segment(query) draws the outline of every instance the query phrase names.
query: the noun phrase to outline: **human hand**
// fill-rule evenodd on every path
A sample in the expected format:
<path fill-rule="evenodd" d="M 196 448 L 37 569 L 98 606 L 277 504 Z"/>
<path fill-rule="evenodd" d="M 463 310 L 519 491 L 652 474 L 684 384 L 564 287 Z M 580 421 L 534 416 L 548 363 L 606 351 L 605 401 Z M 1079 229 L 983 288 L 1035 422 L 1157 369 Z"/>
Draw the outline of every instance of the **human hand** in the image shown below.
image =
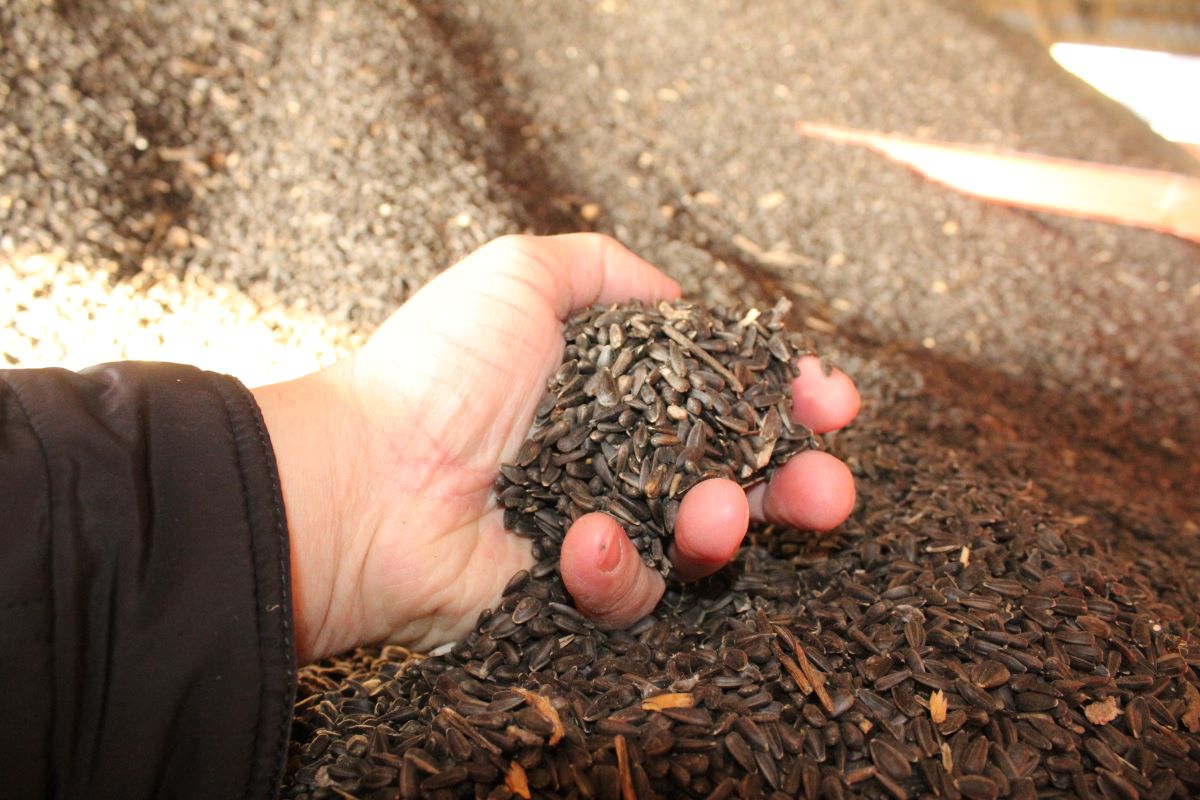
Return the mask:
<path fill-rule="evenodd" d="M 481 609 L 494 605 L 510 575 L 533 564 L 529 541 L 505 530 L 492 490 L 500 464 L 512 462 L 528 433 L 547 380 L 563 357 L 562 320 L 592 303 L 674 299 L 679 285 L 610 239 L 588 233 L 547 238 L 507 237 L 491 242 L 433 280 L 398 310 L 357 354 L 316 374 L 255 390 L 277 456 L 290 531 L 297 648 L 302 663 L 370 640 L 400 642 L 420 650 L 467 634 Z M 769 483 L 746 493 L 731 481 L 715 479 L 696 485 L 684 498 L 676 525 L 673 559 L 681 576 L 691 580 L 716 570 L 734 554 L 753 515 L 813 530 L 839 525 L 853 506 L 854 488 L 848 469 L 829 454 L 811 451 L 794 456 Z M 645 566 L 615 520 L 600 513 L 579 518 L 563 542 L 561 568 L 565 584 L 582 610 L 604 625 L 628 624 L 651 610 L 663 592 L 662 577 Z M 824 375 L 815 359 L 804 360 L 794 387 L 796 418 L 820 433 L 848 423 L 858 409 L 858 394 L 845 374 Z"/>

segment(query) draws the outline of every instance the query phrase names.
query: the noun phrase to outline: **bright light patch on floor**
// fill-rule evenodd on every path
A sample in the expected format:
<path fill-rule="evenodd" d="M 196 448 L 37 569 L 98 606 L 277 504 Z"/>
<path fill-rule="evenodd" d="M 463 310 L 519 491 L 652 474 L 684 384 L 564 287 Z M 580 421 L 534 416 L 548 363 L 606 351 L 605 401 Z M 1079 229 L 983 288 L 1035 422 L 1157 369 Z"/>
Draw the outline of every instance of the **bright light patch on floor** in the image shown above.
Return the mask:
<path fill-rule="evenodd" d="M 311 314 L 262 303 L 231 286 L 199 276 L 139 275 L 129 281 L 112 282 L 108 273 L 67 261 L 53 254 L 39 254 L 22 258 L 0 259 L 0 359 L 0 367 L 61 367 L 76 370 L 104 362 L 129 359 L 179 362 L 234 375 L 250 387 L 292 378 L 325 366 L 347 352 L 357 338 Z"/>
<path fill-rule="evenodd" d="M 1057 43 L 1051 46 L 1051 55 L 1060 65 L 1100 91 L 1129 108 L 1149 123 L 1152 128 L 1167 140 L 1195 144 L 1200 143 L 1200 57 L 1126 48 L 1067 43 Z"/>

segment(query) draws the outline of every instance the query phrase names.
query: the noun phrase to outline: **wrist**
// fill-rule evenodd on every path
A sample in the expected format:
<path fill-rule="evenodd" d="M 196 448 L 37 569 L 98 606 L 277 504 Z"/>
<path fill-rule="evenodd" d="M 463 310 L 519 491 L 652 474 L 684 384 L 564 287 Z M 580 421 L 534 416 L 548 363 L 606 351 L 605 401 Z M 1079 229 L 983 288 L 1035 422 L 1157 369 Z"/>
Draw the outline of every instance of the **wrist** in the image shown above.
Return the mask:
<path fill-rule="evenodd" d="M 298 662 L 306 663 L 337 647 L 329 635 L 340 562 L 344 504 L 341 487 L 348 486 L 344 474 L 348 465 L 339 462 L 339 453 L 355 451 L 353 447 L 344 449 L 349 427 L 347 415 L 324 371 L 289 381 L 256 388 L 251 391 L 260 408 L 275 455 L 289 534 L 293 615 Z"/>

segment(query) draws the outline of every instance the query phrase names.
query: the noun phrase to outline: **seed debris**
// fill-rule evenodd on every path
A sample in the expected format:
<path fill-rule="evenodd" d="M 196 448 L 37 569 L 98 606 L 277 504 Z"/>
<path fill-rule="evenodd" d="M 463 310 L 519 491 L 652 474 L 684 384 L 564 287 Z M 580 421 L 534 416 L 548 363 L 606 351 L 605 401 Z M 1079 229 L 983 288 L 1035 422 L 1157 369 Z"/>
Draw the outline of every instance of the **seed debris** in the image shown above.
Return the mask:
<path fill-rule="evenodd" d="M 714 391 L 724 379 L 668 336 L 654 343 L 653 364 L 638 368 L 632 355 L 597 352 L 594 376 L 609 370 L 620 399 L 601 413 L 617 415 L 582 434 L 574 416 L 553 421 L 502 474 L 521 487 L 535 470 L 544 504 L 532 517 L 516 510 L 544 557 L 509 581 L 497 606 L 481 614 L 471 634 L 422 659 L 398 648 L 369 649 L 303 670 L 285 797 L 514 797 L 514 763 L 521 765 L 530 797 L 850 797 L 1185 797 L 1200 793 L 1200 680 L 1194 602 L 1161 579 L 1172 567 L 1170 554 L 1148 546 L 1136 560 L 1099 544 L 1090 523 L 1068 524 L 1016 475 L 1006 479 L 974 472 L 953 452 L 907 436 L 839 434 L 857 474 L 874 488 L 849 522 L 823 537 L 784 529 L 756 529 L 729 567 L 693 585 L 670 582 L 660 607 L 624 631 L 599 629 L 573 607 L 558 574 L 555 533 L 571 518 L 553 502 L 561 489 L 578 495 L 596 478 L 613 488 L 611 514 L 638 521 L 653 500 L 664 505 L 681 473 L 654 461 L 655 449 L 688 447 L 688 434 L 671 428 L 713 409 L 726 443 L 752 471 L 767 423 L 769 404 L 758 409 L 753 423 L 734 412 L 737 396 Z M 671 398 L 646 428 L 622 428 L 620 417 L 656 369 L 662 391 L 678 391 L 671 381 L 694 382 L 686 397 Z M 560 370 L 565 393 L 589 396 L 576 351 Z M 612 387 L 603 377 L 581 415 L 592 414 Z M 622 350 L 649 334 L 632 325 L 616 336 Z M 577 453 L 591 441 L 605 456 L 590 463 Z M 676 324 L 689 312 L 671 307 L 662 315 Z M 740 377 L 740 357 L 722 363 Z M 1104 723 L 1110 701 L 1119 714 Z M 917 412 L 899 409 L 900 424 Z"/>

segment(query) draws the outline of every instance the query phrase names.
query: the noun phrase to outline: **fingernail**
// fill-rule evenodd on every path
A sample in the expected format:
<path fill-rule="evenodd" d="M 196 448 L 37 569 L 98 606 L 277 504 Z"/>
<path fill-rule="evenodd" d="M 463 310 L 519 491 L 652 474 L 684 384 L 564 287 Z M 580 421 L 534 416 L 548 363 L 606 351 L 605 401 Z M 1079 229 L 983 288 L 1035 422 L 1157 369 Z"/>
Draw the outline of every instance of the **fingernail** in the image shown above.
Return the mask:
<path fill-rule="evenodd" d="M 600 546 L 600 552 L 597 564 L 600 570 L 605 573 L 612 573 L 619 564 L 622 551 L 620 537 L 625 534 L 615 529 L 610 529 L 605 535 Z"/>

